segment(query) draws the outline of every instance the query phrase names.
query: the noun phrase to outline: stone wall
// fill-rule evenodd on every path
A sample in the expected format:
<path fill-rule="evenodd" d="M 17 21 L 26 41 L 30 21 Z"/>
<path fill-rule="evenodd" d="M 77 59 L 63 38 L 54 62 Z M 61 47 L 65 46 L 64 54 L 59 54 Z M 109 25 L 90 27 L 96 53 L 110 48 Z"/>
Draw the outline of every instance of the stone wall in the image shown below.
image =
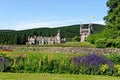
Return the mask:
<path fill-rule="evenodd" d="M 114 52 L 120 53 L 120 48 L 88 48 L 74 47 L 14 47 L 14 51 L 30 51 L 28 52 L 35 51 L 43 52 L 47 52 L 54 53 L 52 52 L 57 53 L 78 53 L 89 54 L 93 53 L 98 54 L 103 54 L 112 53 L 116 53 Z"/>

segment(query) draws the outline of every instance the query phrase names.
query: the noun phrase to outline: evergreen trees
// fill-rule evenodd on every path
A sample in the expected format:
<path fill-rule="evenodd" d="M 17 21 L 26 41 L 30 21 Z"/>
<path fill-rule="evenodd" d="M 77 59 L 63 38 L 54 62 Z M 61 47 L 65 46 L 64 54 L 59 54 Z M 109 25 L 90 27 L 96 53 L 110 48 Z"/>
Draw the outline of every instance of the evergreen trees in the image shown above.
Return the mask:
<path fill-rule="evenodd" d="M 71 41 L 75 36 L 80 36 L 80 25 L 71 25 L 73 26 L 68 26 L 56 28 L 45 28 L 31 29 L 27 30 L 15 31 L 0 31 L 0 45 L 4 44 L 3 45 L 7 44 L 5 45 L 11 44 L 13 45 L 20 44 L 18 45 L 22 44 L 26 44 L 28 37 L 29 36 L 34 36 L 34 35 L 38 36 L 42 36 L 47 37 L 56 36 L 57 33 L 60 28 L 61 32 L 61 37 L 63 37 L 67 38 L 67 41 Z M 106 26 L 100 25 L 95 24 L 94 31 L 96 33 L 98 33 L 102 31 L 105 27 Z M 85 27 L 89 25 L 87 24 L 85 24 Z"/>

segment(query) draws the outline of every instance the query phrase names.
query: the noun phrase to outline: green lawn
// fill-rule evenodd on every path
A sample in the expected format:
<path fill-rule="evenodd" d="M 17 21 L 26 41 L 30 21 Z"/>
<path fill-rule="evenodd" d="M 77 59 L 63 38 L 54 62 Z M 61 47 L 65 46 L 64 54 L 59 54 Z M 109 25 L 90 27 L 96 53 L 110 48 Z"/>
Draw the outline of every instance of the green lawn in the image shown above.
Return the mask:
<path fill-rule="evenodd" d="M 12 47 L 23 47 L 27 46 L 36 47 L 84 47 L 93 48 L 97 47 L 93 44 L 91 44 L 87 42 L 67 42 L 65 43 L 56 44 L 52 44 L 38 45 L 12 45 Z"/>
<path fill-rule="evenodd" d="M 44 73 L 46 74 L 41 73 L 43 74 L 39 73 L 41 74 L 33 73 L 0 73 L 0 80 L 120 80 L 120 77 L 105 76 L 101 76 L 91 75 L 76 75 L 62 74 L 48 74 Z"/>

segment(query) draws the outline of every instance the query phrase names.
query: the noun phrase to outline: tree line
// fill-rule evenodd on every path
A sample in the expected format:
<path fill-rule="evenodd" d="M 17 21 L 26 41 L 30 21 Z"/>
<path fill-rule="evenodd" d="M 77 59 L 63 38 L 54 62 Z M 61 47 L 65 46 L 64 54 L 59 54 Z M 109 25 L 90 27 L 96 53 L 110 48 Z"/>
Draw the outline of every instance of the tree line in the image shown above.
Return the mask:
<path fill-rule="evenodd" d="M 26 44 L 28 37 L 29 36 L 35 36 L 33 35 L 38 36 L 49 37 L 54 36 L 52 37 L 56 36 L 56 35 L 58 31 L 59 30 L 60 30 L 61 36 L 61 37 L 65 37 L 67 40 L 68 41 L 72 41 L 72 38 L 75 38 L 76 36 L 80 36 L 80 25 L 72 25 L 70 26 L 66 26 L 54 28 L 39 28 L 24 30 L 16 31 L 12 30 L 8 31 L 10 30 L 1 30 L 0 33 L 0 44 L 3 45 L 7 45 L 12 44 L 10 45 L 15 45 L 20 44 L 18 45 L 22 44 Z M 98 33 L 102 32 L 105 27 L 106 26 L 102 25 L 94 24 L 94 33 Z M 83 25 L 85 26 L 85 28 L 89 25 L 87 24 Z"/>

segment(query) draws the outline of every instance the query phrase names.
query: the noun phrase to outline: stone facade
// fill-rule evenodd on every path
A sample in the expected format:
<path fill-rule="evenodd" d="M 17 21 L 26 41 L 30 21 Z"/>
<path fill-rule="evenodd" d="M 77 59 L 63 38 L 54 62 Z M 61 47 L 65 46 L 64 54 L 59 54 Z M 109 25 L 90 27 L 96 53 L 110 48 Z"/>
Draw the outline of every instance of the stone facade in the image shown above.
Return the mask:
<path fill-rule="evenodd" d="M 92 33 L 93 33 L 93 24 L 89 24 L 88 29 L 83 29 L 83 25 L 81 23 L 80 28 L 80 32 L 81 38 L 81 42 L 85 42 L 87 37 Z"/>
<path fill-rule="evenodd" d="M 58 31 L 57 35 L 54 37 L 41 37 L 43 36 L 39 37 L 40 36 L 36 37 L 38 36 L 28 37 L 28 42 L 25 44 L 37 44 L 41 45 L 48 44 L 53 44 L 65 42 L 67 40 L 65 38 L 61 39 L 60 31 Z"/>

